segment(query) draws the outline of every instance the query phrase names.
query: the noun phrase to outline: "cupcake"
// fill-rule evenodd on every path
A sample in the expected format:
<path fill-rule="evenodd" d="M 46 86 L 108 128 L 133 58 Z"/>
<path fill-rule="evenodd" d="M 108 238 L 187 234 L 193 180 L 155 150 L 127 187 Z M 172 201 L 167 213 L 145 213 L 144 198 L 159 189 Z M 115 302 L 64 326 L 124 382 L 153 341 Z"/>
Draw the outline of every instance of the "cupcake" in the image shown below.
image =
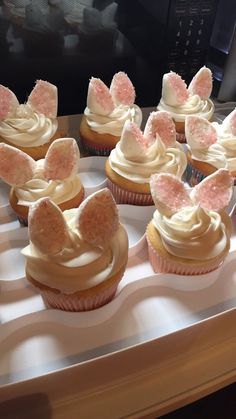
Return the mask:
<path fill-rule="evenodd" d="M 113 77 L 110 89 L 99 79 L 92 77 L 89 83 L 87 99 L 87 105 L 82 118 L 79 130 L 80 137 L 85 150 L 91 154 L 107 156 L 119 140 L 126 120 L 134 122 L 140 127 L 142 120 L 142 113 L 140 108 L 134 104 L 135 96 L 135 90 L 128 76 L 124 72 L 119 72 Z"/>
<path fill-rule="evenodd" d="M 231 199 L 233 188 L 233 181 L 228 171 L 224 169 L 220 169 L 192 189 L 186 189 L 184 183 L 171 174 L 156 174 L 151 177 L 150 185 L 153 198 L 156 208 L 151 221 L 147 227 L 146 234 L 150 262 L 155 272 L 172 273 L 183 275 L 194 275 L 203 274 L 215 270 L 223 263 L 230 249 L 230 238 L 232 229 L 230 216 L 226 213 L 225 208 Z"/>
<path fill-rule="evenodd" d="M 21 250 L 26 260 L 26 277 L 40 293 L 47 307 L 71 311 L 82 311 L 95 309 L 109 302 L 114 296 L 124 273 L 128 258 L 128 236 L 123 226 L 119 223 L 117 207 L 109 190 L 105 188 L 91 195 L 83 201 L 79 209 L 67 210 L 63 212 L 47 198 L 40 199 L 31 206 L 29 214 L 29 233 L 30 245 Z"/>
<path fill-rule="evenodd" d="M 78 207 L 82 201 L 84 196 L 84 187 L 82 186 L 78 172 L 80 153 L 76 141 L 72 138 L 56 139 L 49 148 L 45 158 L 35 161 L 24 152 L 4 143 L 0 143 L 0 178 L 11 186 L 9 197 L 9 201 L 22 224 L 27 225 L 29 207 L 37 200 L 43 197 L 48 197 L 63 210 Z"/>
<path fill-rule="evenodd" d="M 126 121 L 124 127 L 121 138 L 107 160 L 105 168 L 108 181 L 108 187 L 112 192 L 117 203 L 121 204 L 148 205 L 153 205 L 153 202 L 150 190 L 150 178 L 152 174 L 159 172 L 171 173 L 181 178 L 185 170 L 187 163 L 186 157 L 181 144 L 176 141 L 176 135 L 174 122 L 168 113 L 164 111 L 162 112 L 152 112 L 148 118 L 143 134 L 135 123 L 130 121 Z"/>
<path fill-rule="evenodd" d="M 181 76 L 171 71 L 170 73 L 164 74 L 162 85 L 162 96 L 156 110 L 164 110 L 169 112 L 175 122 L 177 134 L 177 140 L 180 142 L 185 142 L 185 124 L 186 116 L 191 115 L 196 116 L 200 116 L 210 121 L 212 119 L 214 111 L 214 105 L 210 98 L 212 90 L 212 75 L 211 70 L 205 67 L 202 67 L 193 78 L 187 89 L 186 84 Z"/>
<path fill-rule="evenodd" d="M 13 146 L 23 151 L 36 160 L 43 158 L 53 140 L 64 135 L 58 131 L 57 110 L 58 99 L 57 96 L 57 87 L 46 81 L 39 80 L 29 96 L 26 104 L 19 104 L 18 100 L 13 92 L 0 84 L 0 141 Z"/>
<path fill-rule="evenodd" d="M 200 117 L 195 117 L 189 116 L 186 120 L 186 136 L 188 149 L 187 154 L 188 164 L 186 174 L 186 181 L 192 186 L 194 186 L 207 176 L 220 168 L 228 169 L 235 181 L 236 175 L 236 108 L 225 119 L 222 123 L 215 122 L 211 123 Z"/>

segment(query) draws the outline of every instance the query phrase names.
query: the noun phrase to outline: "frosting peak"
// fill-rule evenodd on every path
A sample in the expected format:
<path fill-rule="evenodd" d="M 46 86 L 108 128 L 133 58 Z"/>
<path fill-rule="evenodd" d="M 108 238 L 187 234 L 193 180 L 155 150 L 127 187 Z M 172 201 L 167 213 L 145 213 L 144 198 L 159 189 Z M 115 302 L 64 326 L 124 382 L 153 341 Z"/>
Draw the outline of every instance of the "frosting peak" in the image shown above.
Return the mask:
<path fill-rule="evenodd" d="M 211 259 L 223 253 L 229 244 L 230 230 L 229 226 L 231 225 L 230 218 L 224 211 L 230 200 L 232 195 L 232 178 L 227 170 L 221 169 L 206 178 L 198 185 L 193 188 L 190 195 L 183 182 L 169 174 L 156 174 L 152 176 L 150 186 L 153 199 L 156 205 L 156 210 L 153 216 L 153 223 L 156 229 L 159 233 L 164 247 L 172 255 L 186 259 L 201 260 L 206 260 Z"/>
<path fill-rule="evenodd" d="M 159 110 L 163 110 L 168 111 L 177 122 L 184 122 L 187 115 L 198 115 L 210 120 L 214 111 L 214 107 L 213 103 L 209 98 L 212 88 L 212 77 L 211 72 L 208 68 L 204 67 L 199 70 L 192 80 L 188 88 L 187 87 L 183 79 L 177 74 L 172 72 L 163 75 L 162 92 L 162 96 L 157 108 Z"/>
<path fill-rule="evenodd" d="M 59 289 L 62 293 L 69 294 L 91 288 L 110 278 L 121 270 L 127 262 L 128 254 L 128 236 L 123 226 L 119 223 L 117 210 L 115 202 L 109 190 L 105 188 L 87 197 L 78 209 L 72 209 L 63 212 L 46 198 L 38 201 L 30 208 L 29 221 L 30 244 L 22 250 L 27 262 L 26 270 L 35 280 L 49 287 Z M 44 232 L 46 228 L 48 232 L 46 236 Z"/>
<path fill-rule="evenodd" d="M 142 121 L 142 113 L 140 108 L 134 104 L 135 94 L 134 88 L 130 80 L 126 74 L 122 72 L 120 72 L 116 74 L 115 73 L 109 89 L 99 78 L 92 78 L 89 83 L 87 99 L 87 106 L 84 112 L 86 117 L 87 123 L 91 130 L 101 134 L 108 134 L 120 137 L 125 121 L 130 120 L 140 126 Z"/>
<path fill-rule="evenodd" d="M 156 137 L 152 136 L 148 139 L 135 124 L 127 121 L 124 127 L 120 141 L 116 145 L 115 149 L 112 150 L 109 157 L 109 162 L 111 167 L 115 172 L 123 177 L 140 184 L 149 183 L 152 174 L 158 172 L 168 172 L 180 177 L 182 176 L 185 170 L 187 163 L 186 157 L 181 145 L 175 140 L 171 146 L 166 146 L 157 133 Z"/>
<path fill-rule="evenodd" d="M 221 124 L 216 122 L 208 123 L 207 132 L 211 134 L 212 139 L 214 136 L 214 141 L 208 141 L 203 125 L 207 123 L 203 123 L 202 118 L 197 118 L 199 127 L 194 137 L 188 129 L 188 123 L 186 126 L 186 138 L 188 145 L 188 147 L 191 152 L 192 157 L 196 160 L 203 161 L 210 164 L 216 168 L 225 168 L 232 172 L 236 172 L 236 136 L 234 133 L 233 123 L 232 123 L 235 114 L 235 110 L 229 114 Z M 203 144 L 200 138 L 204 139 Z"/>

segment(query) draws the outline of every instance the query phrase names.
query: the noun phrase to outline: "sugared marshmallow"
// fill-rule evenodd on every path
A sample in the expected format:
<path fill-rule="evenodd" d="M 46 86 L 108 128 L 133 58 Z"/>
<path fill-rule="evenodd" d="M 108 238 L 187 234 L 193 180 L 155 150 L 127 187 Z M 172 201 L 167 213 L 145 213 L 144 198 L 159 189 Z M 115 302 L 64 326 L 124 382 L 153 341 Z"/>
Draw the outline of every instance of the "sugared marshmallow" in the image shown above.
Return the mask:
<path fill-rule="evenodd" d="M 97 78 L 92 77 L 89 83 L 87 99 L 87 105 L 91 112 L 96 113 L 102 115 L 109 115 L 114 109 L 115 108 L 111 94 L 108 88 L 103 82 L 103 81 Z"/>
<path fill-rule="evenodd" d="M 60 180 L 65 179 L 76 174 L 78 170 L 80 156 L 80 152 L 77 144 L 74 138 L 61 138 L 54 141 L 50 146 L 46 154 L 44 164 L 44 175 L 46 179 L 56 180 Z"/>
<path fill-rule="evenodd" d="M 36 164 L 34 160 L 29 156 L 25 153 L 18 149 L 4 143 L 0 143 L 0 176 L 4 181 L 10 185 L 22 185 L 32 179 Z"/>
<path fill-rule="evenodd" d="M 199 203 L 201 207 L 209 210 L 220 211 L 226 207 L 229 203 L 231 199 L 233 191 L 233 179 L 228 170 L 224 169 L 219 169 L 211 175 L 207 177 L 200 183 L 194 187 L 190 195 L 192 199 L 195 203 Z"/>
<path fill-rule="evenodd" d="M 210 69 L 204 66 L 199 70 L 193 78 L 189 85 L 188 90 L 192 95 L 198 94 L 197 95 L 202 99 L 207 99 L 210 97 L 212 90 L 212 73 Z"/>
<path fill-rule="evenodd" d="M 18 99 L 12 91 L 6 87 L 2 85 L 0 85 L 0 121 L 5 119 L 14 115 L 16 109 L 19 105 Z"/>
<path fill-rule="evenodd" d="M 202 147 L 203 149 L 208 147 L 213 144 L 217 142 L 217 133 L 215 129 L 211 123 L 204 118 L 197 116 L 190 116 L 190 115 L 186 117 L 185 126 L 185 132 L 186 140 L 189 145 L 192 149 Z"/>
<path fill-rule="evenodd" d="M 167 216 L 171 216 L 183 208 L 191 206 L 197 205 L 206 210 L 219 212 L 227 207 L 231 199 L 233 191 L 233 179 L 228 170 L 224 169 L 219 169 L 211 175 L 207 177 L 190 191 L 185 188 L 184 182 L 180 181 L 177 177 L 171 174 L 161 173 L 152 175 L 150 181 L 150 188 L 154 203 L 159 211 Z"/>
<path fill-rule="evenodd" d="M 44 115 L 49 118 L 56 118 L 57 114 L 58 99 L 57 88 L 56 86 L 46 81 L 38 80 L 34 88 L 30 94 L 27 102 L 36 112 Z"/>
<path fill-rule="evenodd" d="M 117 232 L 119 224 L 118 211 L 113 197 L 110 191 L 106 188 L 96 192 L 85 199 L 80 206 L 78 210 L 77 225 L 80 234 L 83 239 L 90 244 L 96 246 L 107 246 L 114 235 Z"/>
<path fill-rule="evenodd" d="M 47 255 L 51 255 L 56 254 L 62 251 L 66 244 L 68 238 L 68 234 L 67 225 L 62 212 L 59 207 L 52 202 L 49 198 L 41 198 L 30 206 L 29 211 L 28 221 L 29 231 L 29 237 L 34 246 L 43 254 Z"/>
<path fill-rule="evenodd" d="M 119 104 L 130 106 L 134 104 L 135 98 L 135 90 L 133 85 L 126 73 L 122 72 L 117 72 L 113 77 L 110 88 L 110 92 L 113 100 L 116 105 L 121 105 Z"/>
<path fill-rule="evenodd" d="M 134 161 L 138 161 L 143 158 L 143 156 L 148 147 L 148 142 L 143 135 L 141 131 L 137 125 L 129 120 L 126 120 L 122 132 L 121 138 L 119 143 L 121 151 L 124 153 L 126 158 Z"/>
<path fill-rule="evenodd" d="M 164 74 L 163 78 L 162 89 L 162 97 L 164 101 L 167 105 L 174 106 L 178 106 L 184 104 L 187 100 L 189 96 L 189 92 L 188 92 L 186 84 L 180 75 L 176 74 L 176 73 L 171 71 L 170 73 Z"/>
<path fill-rule="evenodd" d="M 168 112 L 164 111 L 157 111 L 150 114 L 145 127 L 144 132 L 144 137 L 150 142 L 155 140 L 158 135 L 161 139 L 161 141 L 165 144 L 166 148 L 174 146 L 176 139 L 176 131 L 174 122 L 172 118 Z"/>
<path fill-rule="evenodd" d="M 181 181 L 175 176 L 171 174 L 163 173 L 152 175 L 150 181 L 150 188 L 153 200 L 156 206 L 161 212 L 164 211 L 166 215 L 170 216 L 180 210 L 181 208 L 192 205 L 191 199 L 185 187 L 183 182 Z"/>

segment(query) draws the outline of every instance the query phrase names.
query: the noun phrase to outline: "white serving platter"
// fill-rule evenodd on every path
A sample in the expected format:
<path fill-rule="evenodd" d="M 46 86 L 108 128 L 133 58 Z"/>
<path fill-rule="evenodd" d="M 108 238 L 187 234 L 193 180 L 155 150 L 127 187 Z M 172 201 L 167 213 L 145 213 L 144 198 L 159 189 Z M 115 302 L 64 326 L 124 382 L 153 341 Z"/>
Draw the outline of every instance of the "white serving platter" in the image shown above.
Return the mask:
<path fill-rule="evenodd" d="M 121 221 L 126 227 L 129 238 L 129 259 L 126 271 L 113 301 L 105 306 L 93 311 L 80 313 L 71 313 L 50 309 L 46 309 L 40 295 L 27 283 L 24 272 L 24 259 L 20 251 L 28 242 L 28 227 L 21 227 L 15 216 L 11 211 L 7 202 L 7 189 L 1 183 L 0 190 L 4 212 L 0 212 L 1 227 L 0 232 L 0 302 L 1 306 L 0 343 L 0 382 L 3 387 L 21 381 L 27 381 L 47 373 L 88 361 L 176 332 L 225 311 L 236 308 L 236 238 L 234 233 L 231 250 L 224 265 L 212 273 L 196 276 L 182 276 L 170 274 L 154 274 L 148 258 L 145 234 L 146 227 L 153 214 L 154 207 L 136 207 L 122 204 L 118 206 Z M 84 182 L 87 195 L 105 185 L 104 166 L 105 159 L 98 157 L 89 157 L 81 161 L 80 172 Z"/>
<path fill-rule="evenodd" d="M 9 187 L 0 181 L 0 401 L 39 392 L 49 394 L 55 417 L 77 417 L 79 408 L 82 417 L 99 417 L 108 418 L 113 408 L 114 417 L 139 417 L 144 413 L 158 411 L 162 413 L 194 398 L 233 380 L 236 368 L 235 350 L 235 333 L 233 327 L 236 310 L 236 237 L 235 192 L 228 211 L 232 216 L 234 228 L 230 252 L 223 266 L 213 273 L 197 276 L 187 276 L 154 274 L 148 259 L 145 237 L 146 226 L 152 215 L 155 207 L 134 207 L 127 205 L 118 205 L 120 220 L 126 227 L 129 238 L 129 259 L 126 271 L 113 300 L 105 306 L 93 311 L 81 313 L 71 313 L 46 308 L 41 298 L 27 282 L 24 272 L 24 259 L 20 251 L 28 242 L 27 227 L 21 227 L 8 203 Z M 86 196 L 106 186 L 104 167 L 106 158 L 98 157 L 81 158 L 79 170 Z M 225 116 L 225 110 L 220 108 L 219 121 Z M 68 405 L 72 411 L 68 416 Z M 201 357 L 202 363 L 195 361 Z M 135 411 L 136 415 L 128 416 Z"/>

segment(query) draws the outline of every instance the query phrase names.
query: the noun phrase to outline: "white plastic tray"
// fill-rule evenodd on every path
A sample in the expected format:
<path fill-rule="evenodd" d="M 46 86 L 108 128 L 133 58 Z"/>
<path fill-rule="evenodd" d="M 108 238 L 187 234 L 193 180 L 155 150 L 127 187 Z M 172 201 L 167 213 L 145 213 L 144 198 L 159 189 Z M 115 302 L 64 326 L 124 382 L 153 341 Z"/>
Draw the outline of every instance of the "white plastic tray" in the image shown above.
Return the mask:
<path fill-rule="evenodd" d="M 147 257 L 147 247 L 144 235 L 147 224 L 151 218 L 155 207 L 136 207 L 125 205 L 118 205 L 121 220 L 127 228 L 130 244 L 128 265 L 114 300 L 105 306 L 93 311 L 80 313 L 71 313 L 45 308 L 42 299 L 28 283 L 24 275 L 24 259 L 20 251 L 28 242 L 27 227 L 21 227 L 8 203 L 9 188 L 0 182 L 0 362 L 0 383 L 3 388 L 18 382 L 25 382 L 48 373 L 52 373 L 68 366 L 72 366 L 129 348 L 166 336 L 236 307 L 236 237 L 233 233 L 231 250 L 223 266 L 212 273 L 198 276 L 183 276 L 168 274 L 154 274 Z M 81 160 L 80 171 L 86 190 L 86 195 L 106 185 L 104 170 L 105 157 L 89 157 Z M 234 212 L 233 203 L 228 211 Z"/>

